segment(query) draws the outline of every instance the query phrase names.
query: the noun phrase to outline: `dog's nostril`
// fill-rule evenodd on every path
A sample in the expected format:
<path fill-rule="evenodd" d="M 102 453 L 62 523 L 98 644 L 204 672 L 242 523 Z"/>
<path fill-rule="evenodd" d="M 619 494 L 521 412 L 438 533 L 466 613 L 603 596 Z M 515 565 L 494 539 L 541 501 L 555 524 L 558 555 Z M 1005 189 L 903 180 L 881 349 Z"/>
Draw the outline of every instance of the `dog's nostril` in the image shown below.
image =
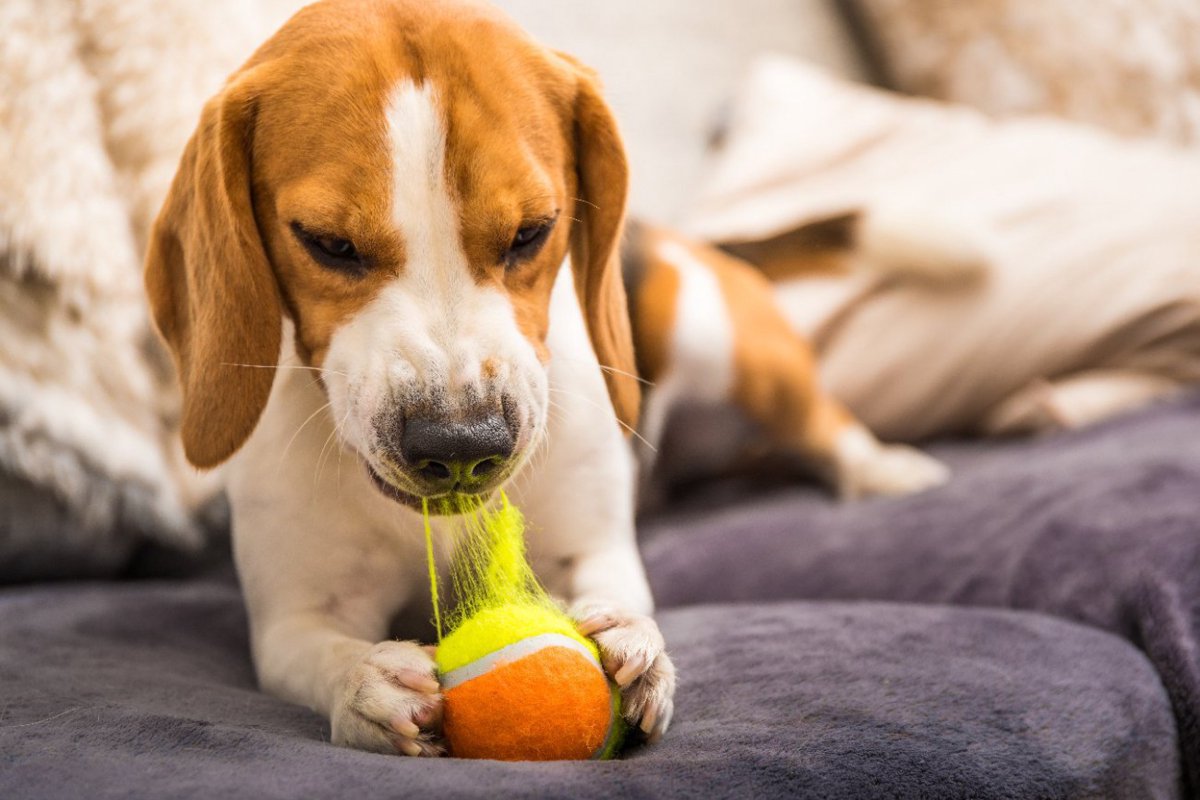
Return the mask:
<path fill-rule="evenodd" d="M 428 477 L 441 480 L 451 477 L 451 470 L 447 465 L 437 461 L 428 461 L 419 466 L 419 472 Z"/>
<path fill-rule="evenodd" d="M 482 478 L 487 476 L 500 466 L 500 459 L 496 458 L 490 458 L 478 462 L 473 465 L 470 470 L 470 477 L 475 478 Z"/>

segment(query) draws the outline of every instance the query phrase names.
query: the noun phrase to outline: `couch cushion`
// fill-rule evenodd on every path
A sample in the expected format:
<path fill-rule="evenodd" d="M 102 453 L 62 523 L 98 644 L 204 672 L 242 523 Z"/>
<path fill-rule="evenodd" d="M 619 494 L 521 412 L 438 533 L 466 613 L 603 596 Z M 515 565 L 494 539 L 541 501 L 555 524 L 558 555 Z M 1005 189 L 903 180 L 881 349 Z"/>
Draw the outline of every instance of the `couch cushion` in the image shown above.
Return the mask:
<path fill-rule="evenodd" d="M 1111 635 L 1040 616 L 1008 612 L 874 604 L 788 604 L 696 607 L 665 612 L 661 624 L 682 673 L 675 722 L 664 743 L 610 763 L 510 764 L 388 757 L 330 747 L 326 723 L 310 712 L 255 691 L 239 594 L 231 579 L 15 589 L 0 592 L 0 671 L 6 691 L 0 715 L 0 795 L 11 800 L 32 797 L 216 797 L 421 796 L 705 797 L 922 798 L 1081 797 L 1146 798 L 1178 796 L 1177 748 L 1170 708 L 1154 670 L 1138 651 Z"/>
<path fill-rule="evenodd" d="M 840 505 L 815 488 L 795 486 L 749 496 L 745 485 L 694 486 L 692 506 L 643 525 L 645 560 L 657 598 L 664 605 L 801 598 L 828 600 L 861 599 L 1031 609 L 1107 629 L 1143 649 L 1158 669 L 1175 706 L 1189 778 L 1200 787 L 1200 499 L 1200 450 L 1195 443 L 1200 414 L 1200 394 L 1072 434 L 1004 443 L 947 445 L 933 449 L 955 470 L 952 482 L 941 489 L 906 498 Z"/>

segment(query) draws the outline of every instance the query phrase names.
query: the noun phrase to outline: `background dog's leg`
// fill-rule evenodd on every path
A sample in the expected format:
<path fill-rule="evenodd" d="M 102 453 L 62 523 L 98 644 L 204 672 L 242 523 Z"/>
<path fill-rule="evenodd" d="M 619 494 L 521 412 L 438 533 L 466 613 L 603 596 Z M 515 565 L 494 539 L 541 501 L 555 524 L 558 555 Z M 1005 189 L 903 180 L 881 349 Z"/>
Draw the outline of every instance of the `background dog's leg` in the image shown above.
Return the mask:
<path fill-rule="evenodd" d="M 981 428 L 989 435 L 1013 435 L 1046 432 L 1083 426 L 1141 406 L 1179 391 L 1184 384 L 1168 377 L 1142 372 L 1119 370 L 1093 370 L 1079 373 L 1050 381 L 1038 381 L 1013 394 L 987 414 Z"/>
<path fill-rule="evenodd" d="M 940 462 L 915 448 L 901 444 L 884 444 L 838 403 L 823 393 L 813 398 L 810 414 L 801 434 L 808 452 L 812 453 L 825 468 L 828 478 L 841 498 L 848 500 L 872 496 L 891 496 L 909 494 L 943 484 L 949 477 L 949 470 Z"/>
<path fill-rule="evenodd" d="M 935 459 L 908 445 L 882 443 L 861 423 L 816 384 L 810 355 L 805 344 L 796 338 L 794 348 L 776 354 L 779 362 L 762 370 L 758 391 L 742 392 L 737 401 L 777 442 L 809 459 L 842 499 L 849 500 L 872 496 L 902 495 L 924 490 L 944 483 L 950 477 L 947 468 Z"/>

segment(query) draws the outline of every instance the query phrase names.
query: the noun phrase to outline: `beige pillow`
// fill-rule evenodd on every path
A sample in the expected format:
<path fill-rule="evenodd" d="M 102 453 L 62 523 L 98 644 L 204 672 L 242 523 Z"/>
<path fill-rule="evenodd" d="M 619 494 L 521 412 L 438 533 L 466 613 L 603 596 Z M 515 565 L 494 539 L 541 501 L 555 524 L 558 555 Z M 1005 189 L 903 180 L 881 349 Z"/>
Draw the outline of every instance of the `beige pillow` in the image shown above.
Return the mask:
<path fill-rule="evenodd" d="M 1178 143 L 1194 144 L 1200 137 L 1200 5 L 1192 0 L 850 0 L 857 5 L 894 85 L 905 91 L 969 104 L 993 114 L 1046 113 L 1102 126 L 1120 134 L 1151 135 Z"/>
<path fill-rule="evenodd" d="M 970 109 L 893 95 L 843 82 L 792 60 L 770 57 L 758 63 L 740 96 L 728 141 L 690 218 L 692 232 L 716 242 L 769 241 L 810 222 L 857 209 L 881 219 L 903 219 L 904 234 L 953 243 L 968 231 L 988 254 L 988 274 L 974 285 L 941 288 L 893 282 L 871 285 L 858 275 L 804 278 L 780 291 L 797 327 L 810 335 L 836 321 L 834 332 L 820 338 L 822 371 L 830 388 L 879 432 L 889 438 L 912 439 L 957 432 L 1018 429 L 1035 412 L 1049 412 L 1061 422 L 1084 422 L 1129 403 L 1200 378 L 1200 154 L 1147 141 L 1131 142 L 1088 128 L 1044 118 L 997 123 Z M 1067 405 L 1036 409 L 1039 398 Z"/>
<path fill-rule="evenodd" d="M 631 167 L 631 209 L 637 214 L 665 222 L 676 221 L 701 180 L 704 152 L 717 118 L 750 62 L 765 49 L 792 55 L 851 76 L 862 74 L 855 47 L 830 0 L 755 0 L 751 8 L 724 0 L 605 0 L 601 2 L 548 2 L 544 0 L 496 0 L 497 4 L 546 45 L 567 51 L 598 71 L 625 136 Z"/>

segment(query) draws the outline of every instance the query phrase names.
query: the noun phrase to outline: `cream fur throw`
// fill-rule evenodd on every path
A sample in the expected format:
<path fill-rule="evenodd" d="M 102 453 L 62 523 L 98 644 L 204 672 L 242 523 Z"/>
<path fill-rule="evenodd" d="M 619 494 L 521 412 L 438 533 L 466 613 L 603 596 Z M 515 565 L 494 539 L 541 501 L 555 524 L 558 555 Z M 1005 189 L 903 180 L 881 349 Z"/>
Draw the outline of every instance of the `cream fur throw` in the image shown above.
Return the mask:
<path fill-rule="evenodd" d="M 968 104 L 997 115 L 1045 113 L 1094 124 L 1122 134 L 1153 136 L 1181 144 L 1200 143 L 1200 5 L 1193 0 L 851 0 L 863 10 L 893 83 L 902 90 Z"/>
<path fill-rule="evenodd" d="M 4 0 L 0 10 L 0 268 L 0 580 L 116 570 L 145 536 L 176 547 L 197 546 L 202 536 L 194 512 L 212 494 L 213 484 L 185 466 L 173 434 L 175 402 L 171 369 L 148 324 L 140 279 L 145 238 L 203 102 L 278 20 L 242 0 Z"/>
<path fill-rule="evenodd" d="M 994 122 L 967 108 L 899 97 L 846 83 L 789 59 L 766 59 L 759 64 L 741 93 L 728 138 L 707 190 L 695 206 L 692 231 L 721 243 L 772 240 L 813 221 L 862 208 L 870 216 L 904 220 L 899 229 L 950 242 L 970 231 L 990 261 L 986 276 L 970 285 L 938 287 L 878 279 L 869 272 L 833 278 L 800 278 L 780 290 L 797 327 L 818 339 L 822 373 L 830 389 L 884 437 L 907 439 L 966 432 L 1027 430 L 1089 422 L 1200 379 L 1200 154 L 1147 141 L 1136 142 L 1049 118 Z"/>

